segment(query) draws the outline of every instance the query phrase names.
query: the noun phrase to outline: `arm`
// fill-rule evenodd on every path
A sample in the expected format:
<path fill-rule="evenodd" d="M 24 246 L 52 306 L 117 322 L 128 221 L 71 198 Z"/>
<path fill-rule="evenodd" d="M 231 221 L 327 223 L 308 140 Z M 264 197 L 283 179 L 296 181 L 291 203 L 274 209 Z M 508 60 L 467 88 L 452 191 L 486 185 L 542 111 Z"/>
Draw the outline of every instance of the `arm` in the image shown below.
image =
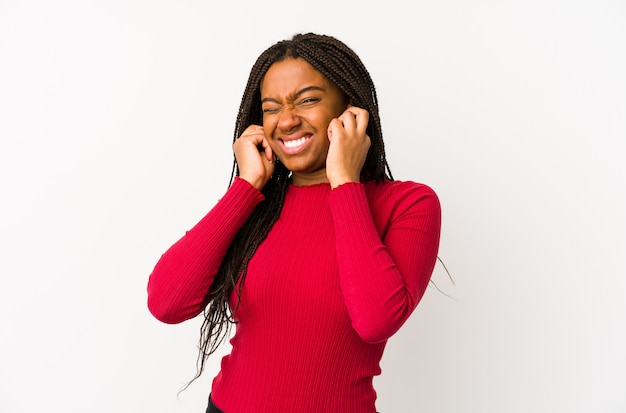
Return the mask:
<path fill-rule="evenodd" d="M 148 281 L 148 309 L 158 319 L 166 323 L 179 323 L 196 316 L 203 310 L 206 296 L 230 244 L 253 210 L 263 199 L 263 195 L 248 182 L 240 178 L 236 178 L 226 193 L 206 216 L 163 254 L 157 263 Z"/>
<path fill-rule="evenodd" d="M 385 203 L 386 207 L 371 212 L 364 185 L 357 183 L 347 183 L 336 188 L 331 195 L 330 205 L 334 222 L 337 254 L 342 292 L 354 328 L 365 341 L 373 343 L 386 340 L 400 328 L 416 307 L 424 293 L 430 279 L 436 260 L 439 243 L 440 227 L 440 206 L 436 194 L 425 185 L 395 185 Z M 372 213 L 388 215 L 388 223 L 382 239 L 375 226 Z"/>

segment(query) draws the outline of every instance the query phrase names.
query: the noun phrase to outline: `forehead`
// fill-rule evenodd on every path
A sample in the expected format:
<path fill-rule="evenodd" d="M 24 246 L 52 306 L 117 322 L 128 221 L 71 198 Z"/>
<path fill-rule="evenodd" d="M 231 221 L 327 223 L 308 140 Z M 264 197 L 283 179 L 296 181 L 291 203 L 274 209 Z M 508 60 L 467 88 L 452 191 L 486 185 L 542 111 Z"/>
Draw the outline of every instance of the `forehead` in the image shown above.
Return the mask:
<path fill-rule="evenodd" d="M 260 90 L 262 98 L 267 97 L 288 96 L 305 87 L 312 86 L 319 86 L 325 89 L 336 88 L 328 79 L 304 59 L 300 58 L 288 58 L 271 65 L 262 80 Z"/>

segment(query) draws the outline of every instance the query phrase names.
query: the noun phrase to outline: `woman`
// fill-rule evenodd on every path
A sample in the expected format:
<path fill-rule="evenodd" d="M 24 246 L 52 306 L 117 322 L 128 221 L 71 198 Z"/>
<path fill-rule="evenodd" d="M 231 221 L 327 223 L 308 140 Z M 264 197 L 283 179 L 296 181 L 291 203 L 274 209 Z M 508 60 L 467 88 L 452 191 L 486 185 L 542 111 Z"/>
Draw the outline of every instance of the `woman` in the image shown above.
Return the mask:
<path fill-rule="evenodd" d="M 229 189 L 207 215 L 161 257 L 148 282 L 148 306 L 155 318 L 167 323 L 179 323 L 204 312 L 197 377 L 202 373 L 205 361 L 226 336 L 231 322 L 236 326 L 231 353 L 223 358 L 219 374 L 213 379 L 208 412 L 244 413 L 291 412 L 375 413 L 376 394 L 372 384 L 388 338 L 402 326 L 419 302 L 427 286 L 436 261 L 440 230 L 440 206 L 436 195 L 427 185 L 393 180 L 386 161 L 375 89 L 369 74 L 357 55 L 345 44 L 332 37 L 308 33 L 275 44 L 262 53 L 252 68 L 240 107 L 234 135 L 235 166 Z"/>

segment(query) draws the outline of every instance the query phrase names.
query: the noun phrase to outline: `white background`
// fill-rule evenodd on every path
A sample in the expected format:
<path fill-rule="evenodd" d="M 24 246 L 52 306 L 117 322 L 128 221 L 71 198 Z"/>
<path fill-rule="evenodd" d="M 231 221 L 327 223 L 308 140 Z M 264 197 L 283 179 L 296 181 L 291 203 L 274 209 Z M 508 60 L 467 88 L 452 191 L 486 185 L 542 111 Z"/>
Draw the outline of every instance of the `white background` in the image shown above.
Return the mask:
<path fill-rule="evenodd" d="M 382 363 L 383 375 L 375 381 L 382 413 L 445 412 L 626 412 L 625 234 L 626 186 L 626 3 L 617 0 L 471 1 L 450 0 L 405 2 L 323 1 L 154 1 L 22 1 L 0 0 L 0 412 L 202 412 L 220 357 L 212 359 L 204 376 L 177 399 L 177 390 L 193 375 L 200 318 L 173 327 L 158 322 L 146 311 L 146 279 L 162 252 L 207 212 L 227 188 L 232 159 L 231 144 L 235 116 L 249 70 L 258 54 L 271 44 L 302 30 L 326 33 L 342 39 L 362 57 L 377 84 L 389 161 L 396 179 L 420 181 L 434 187 L 442 200 L 443 224 L 440 254 L 457 284 L 453 286 L 439 263 L 432 278 L 447 296 L 431 287 L 409 322 L 390 341 Z"/>

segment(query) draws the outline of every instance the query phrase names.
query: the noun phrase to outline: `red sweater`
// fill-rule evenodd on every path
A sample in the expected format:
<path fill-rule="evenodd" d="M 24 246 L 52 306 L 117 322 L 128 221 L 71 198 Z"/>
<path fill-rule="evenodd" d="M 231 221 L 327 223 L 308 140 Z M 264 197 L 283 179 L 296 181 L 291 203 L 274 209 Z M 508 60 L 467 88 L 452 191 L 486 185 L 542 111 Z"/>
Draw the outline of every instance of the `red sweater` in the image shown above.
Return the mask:
<path fill-rule="evenodd" d="M 375 394 L 372 377 L 381 373 L 379 365 L 386 342 L 404 323 L 418 304 L 427 286 L 436 261 L 440 230 L 440 206 L 436 194 L 427 186 L 411 182 L 387 181 L 383 183 L 347 183 L 331 191 L 329 184 L 288 187 L 281 215 L 250 261 L 239 308 L 235 315 L 237 322 L 231 353 L 222 359 L 221 370 L 212 383 L 212 397 L 215 404 L 227 413 L 306 413 L 310 412 L 357 413 L 375 413 Z M 236 178 L 226 194 L 206 216 L 162 256 L 150 277 L 148 285 L 148 307 L 156 318 L 167 323 L 178 323 L 201 314 L 203 301 L 230 243 L 256 205 L 264 200 L 262 194 L 242 179 Z"/>

